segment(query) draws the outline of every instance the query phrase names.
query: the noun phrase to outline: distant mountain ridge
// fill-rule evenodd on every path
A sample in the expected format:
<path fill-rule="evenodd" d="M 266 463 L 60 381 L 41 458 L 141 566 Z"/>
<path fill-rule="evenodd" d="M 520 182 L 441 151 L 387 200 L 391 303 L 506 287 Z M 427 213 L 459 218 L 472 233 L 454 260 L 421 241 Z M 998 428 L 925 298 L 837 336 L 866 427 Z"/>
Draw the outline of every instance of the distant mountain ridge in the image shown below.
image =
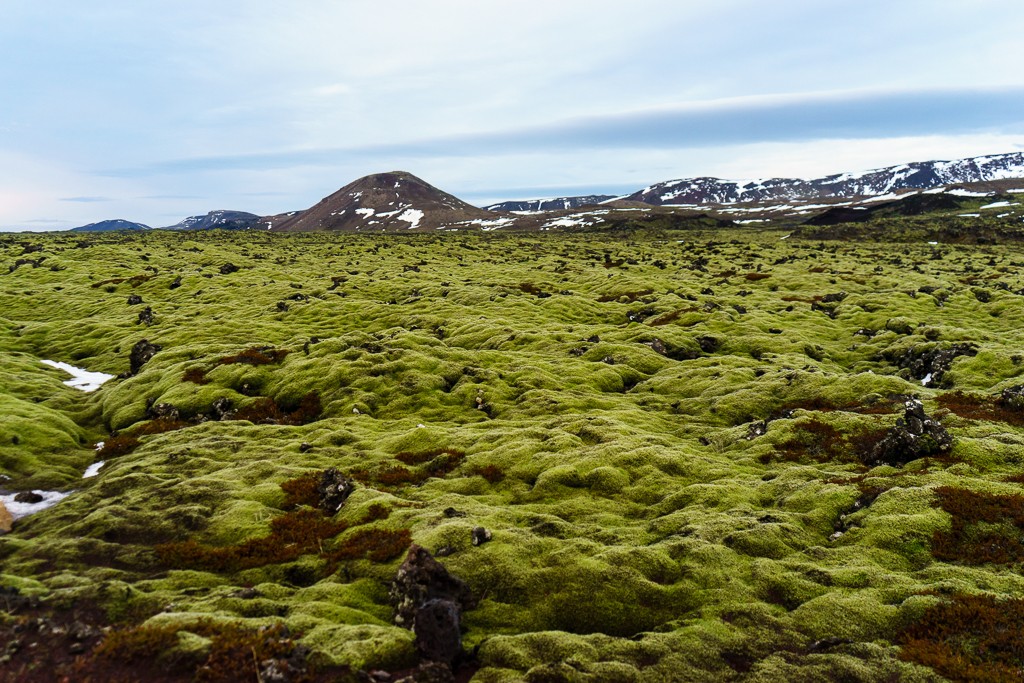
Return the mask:
<path fill-rule="evenodd" d="M 614 199 L 615 195 L 587 195 L 583 196 L 562 197 L 547 199 L 521 200 L 507 201 L 483 207 L 489 211 L 549 211 L 575 209 L 583 206 L 594 205 Z"/>
<path fill-rule="evenodd" d="M 208 230 L 213 229 L 242 230 L 249 229 L 256 225 L 261 217 L 255 214 L 241 211 L 221 210 L 213 210 L 204 215 L 191 216 L 174 225 L 164 228 L 171 230 Z"/>
<path fill-rule="evenodd" d="M 151 230 L 151 226 L 122 219 L 111 219 L 89 224 L 71 229 L 70 232 L 103 232 Z"/>
<path fill-rule="evenodd" d="M 432 230 L 445 225 L 492 219 L 494 214 L 471 205 L 407 172 L 396 171 L 366 176 L 348 184 L 305 211 L 264 218 L 259 226 L 282 232 L 313 231 L 401 231 Z"/>
<path fill-rule="evenodd" d="M 726 204 L 786 200 L 809 200 L 881 196 L 902 190 L 922 190 L 957 184 L 1024 178 L 1024 153 L 1011 153 L 948 161 L 917 162 L 857 173 L 842 173 L 811 180 L 787 178 L 776 178 L 746 181 L 733 181 L 704 177 L 666 181 L 649 186 L 622 199 L 654 205 L 679 205 Z"/>

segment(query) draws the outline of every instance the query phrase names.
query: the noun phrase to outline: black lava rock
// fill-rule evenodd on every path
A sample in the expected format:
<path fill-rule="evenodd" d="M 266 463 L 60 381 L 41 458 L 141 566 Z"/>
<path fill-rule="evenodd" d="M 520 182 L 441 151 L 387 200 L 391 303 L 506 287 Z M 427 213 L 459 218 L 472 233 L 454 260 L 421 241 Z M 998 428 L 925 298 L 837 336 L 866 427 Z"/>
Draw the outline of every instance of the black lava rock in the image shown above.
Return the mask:
<path fill-rule="evenodd" d="M 354 482 L 346 478 L 335 468 L 329 468 L 323 471 L 318 487 L 319 499 L 319 504 L 322 509 L 331 514 L 336 513 L 343 505 L 355 488 Z"/>
<path fill-rule="evenodd" d="M 30 504 L 35 504 L 43 501 L 43 496 L 33 491 L 24 491 L 15 495 L 14 499 L 16 502 Z"/>
<path fill-rule="evenodd" d="M 953 438 L 942 425 L 925 414 L 923 404 L 917 399 L 908 399 L 905 404 L 905 414 L 878 444 L 863 458 L 866 465 L 873 466 L 885 464 L 889 465 L 900 466 L 918 458 L 940 455 L 949 451 L 953 443 Z"/>
<path fill-rule="evenodd" d="M 163 348 L 159 345 L 150 343 L 145 338 L 136 343 L 131 350 L 129 359 L 130 365 L 130 369 L 127 376 L 134 376 L 140 371 L 143 365 Z"/>

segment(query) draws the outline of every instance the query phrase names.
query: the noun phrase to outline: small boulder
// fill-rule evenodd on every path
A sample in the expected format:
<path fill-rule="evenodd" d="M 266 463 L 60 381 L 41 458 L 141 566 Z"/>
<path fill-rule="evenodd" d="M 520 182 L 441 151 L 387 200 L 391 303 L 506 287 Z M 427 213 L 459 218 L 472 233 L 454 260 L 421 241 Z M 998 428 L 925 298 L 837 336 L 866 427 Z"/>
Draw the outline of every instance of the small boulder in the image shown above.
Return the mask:
<path fill-rule="evenodd" d="M 1009 410 L 1024 411 L 1024 385 L 1017 385 L 1005 389 L 1002 391 L 998 400 L 999 405 Z"/>
<path fill-rule="evenodd" d="M 345 477 L 335 468 L 328 468 L 322 472 L 321 479 L 317 488 L 319 496 L 319 507 L 329 514 L 334 514 L 340 509 L 354 490 L 355 486 L 353 481 Z"/>
<path fill-rule="evenodd" d="M 241 269 L 236 265 L 229 262 L 220 266 L 219 271 L 222 275 L 230 274 L 236 272 Z"/>
<path fill-rule="evenodd" d="M 14 498 L 15 502 L 30 504 L 34 504 L 42 502 L 44 500 L 43 496 L 33 491 L 25 491 L 16 494 Z"/>
<path fill-rule="evenodd" d="M 476 607 L 476 600 L 467 584 L 459 578 L 454 576 L 423 547 L 413 544 L 398 571 L 390 589 L 390 600 L 395 610 L 394 620 L 397 625 L 412 629 L 418 611 L 427 603 L 434 600 L 448 601 L 456 605 L 462 611 Z"/>
<path fill-rule="evenodd" d="M 905 414 L 887 434 L 863 459 L 867 466 L 887 465 L 900 466 L 916 459 L 946 453 L 952 448 L 953 438 L 941 424 L 926 415 L 921 401 L 917 399 L 910 399 L 905 402 Z"/>
<path fill-rule="evenodd" d="M 484 527 L 476 527 L 471 531 L 472 545 L 477 546 L 484 544 L 492 539 L 492 533 Z"/>
<path fill-rule="evenodd" d="M 140 312 L 136 324 L 141 324 L 152 325 L 154 321 L 154 316 L 152 308 L 148 306 Z"/>
<path fill-rule="evenodd" d="M 151 343 L 144 339 L 136 343 L 131 350 L 129 359 L 130 365 L 130 369 L 127 377 L 136 375 L 141 369 L 143 365 L 159 352 L 163 348 L 159 345 Z"/>
<path fill-rule="evenodd" d="M 422 604 L 416 612 L 412 629 L 415 635 L 415 645 L 422 658 L 429 661 L 447 663 L 454 662 L 462 652 L 461 634 L 460 630 L 461 610 L 457 603 L 448 599 L 432 599 Z"/>
<path fill-rule="evenodd" d="M 127 302 L 128 306 L 142 304 L 143 300 L 141 296 L 136 294 L 133 294 L 128 297 Z"/>

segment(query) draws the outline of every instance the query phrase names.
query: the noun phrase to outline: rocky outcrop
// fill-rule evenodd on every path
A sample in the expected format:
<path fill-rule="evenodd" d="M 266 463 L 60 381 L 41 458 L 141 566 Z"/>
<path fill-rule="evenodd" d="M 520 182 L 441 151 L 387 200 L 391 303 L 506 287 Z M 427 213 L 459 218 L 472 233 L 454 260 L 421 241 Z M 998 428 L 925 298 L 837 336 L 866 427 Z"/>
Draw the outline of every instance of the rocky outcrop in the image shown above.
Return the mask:
<path fill-rule="evenodd" d="M 939 422 L 926 415 L 923 405 L 919 399 L 908 399 L 905 404 L 905 414 L 878 444 L 864 458 L 864 463 L 869 466 L 884 465 L 901 466 L 911 461 L 924 457 L 941 455 L 949 452 L 953 443 L 953 438 Z"/>
<path fill-rule="evenodd" d="M 468 585 L 460 579 L 452 575 L 424 548 L 414 544 L 400 567 L 391 586 L 390 597 L 395 610 L 395 624 L 413 630 L 417 651 L 424 660 L 453 665 L 462 655 L 460 624 L 462 612 L 476 606 L 476 599 Z"/>

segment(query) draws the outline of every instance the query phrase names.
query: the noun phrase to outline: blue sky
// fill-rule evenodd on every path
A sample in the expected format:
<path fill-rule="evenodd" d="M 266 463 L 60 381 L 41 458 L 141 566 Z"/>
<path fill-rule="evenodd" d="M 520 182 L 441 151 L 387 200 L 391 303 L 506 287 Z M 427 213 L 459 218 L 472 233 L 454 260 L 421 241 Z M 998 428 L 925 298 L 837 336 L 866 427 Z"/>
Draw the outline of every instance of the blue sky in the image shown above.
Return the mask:
<path fill-rule="evenodd" d="M 305 208 L 360 175 L 403 169 L 471 202 L 577 193 L 630 191 L 661 180 L 700 175 L 736 178 L 821 175 L 912 161 L 1024 150 L 1024 4 L 1017 0 L 751 1 L 463 0 L 217 0 L 146 0 L 2 0 L 0 15 L 0 229 L 61 229 L 111 217 L 161 226 L 220 207 L 266 214 Z"/>

